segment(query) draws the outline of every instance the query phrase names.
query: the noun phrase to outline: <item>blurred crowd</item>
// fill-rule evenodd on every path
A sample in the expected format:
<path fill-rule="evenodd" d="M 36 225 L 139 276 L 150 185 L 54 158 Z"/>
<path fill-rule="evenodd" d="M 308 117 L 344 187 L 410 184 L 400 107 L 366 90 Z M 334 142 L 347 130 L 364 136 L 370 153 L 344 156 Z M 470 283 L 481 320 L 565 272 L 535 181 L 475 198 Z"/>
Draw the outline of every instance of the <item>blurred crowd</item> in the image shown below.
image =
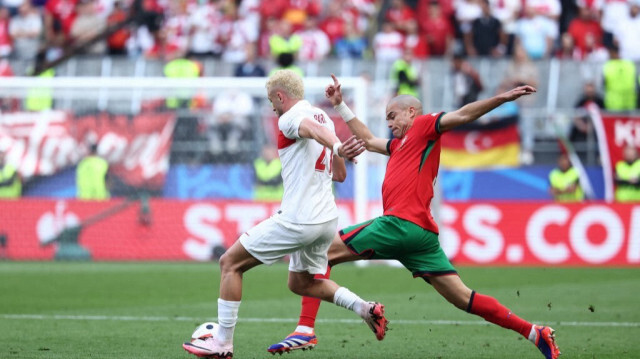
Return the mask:
<path fill-rule="evenodd" d="M 374 58 L 380 61 L 393 62 L 409 50 L 416 59 L 457 54 L 469 56 L 501 57 L 514 55 L 519 46 L 530 59 L 557 58 L 604 62 L 608 57 L 607 48 L 617 43 L 622 59 L 640 61 L 640 0 L 270 0 L 0 0 L 0 57 L 9 56 L 20 59 L 32 59 L 39 55 L 50 61 L 60 56 L 66 48 L 82 44 L 108 29 L 113 30 L 80 50 L 86 54 L 139 55 L 167 60 L 188 55 L 217 57 L 232 63 L 242 63 L 253 56 L 276 59 L 283 54 L 292 55 L 299 61 L 319 61 L 328 56 L 343 58 Z M 132 21 L 127 22 L 133 13 L 137 14 Z"/>

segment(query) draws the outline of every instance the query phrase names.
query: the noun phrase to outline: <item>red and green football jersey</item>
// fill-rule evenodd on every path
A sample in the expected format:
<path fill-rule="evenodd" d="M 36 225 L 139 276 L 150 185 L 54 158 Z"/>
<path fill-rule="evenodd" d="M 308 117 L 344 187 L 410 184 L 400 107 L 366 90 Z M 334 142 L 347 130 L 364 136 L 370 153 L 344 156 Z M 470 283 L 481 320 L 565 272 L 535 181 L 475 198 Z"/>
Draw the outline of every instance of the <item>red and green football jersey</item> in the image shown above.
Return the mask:
<path fill-rule="evenodd" d="M 438 228 L 431 214 L 430 203 L 434 192 L 433 187 L 438 173 L 441 147 L 440 142 L 439 122 L 444 112 L 416 117 L 412 125 L 403 138 L 394 138 L 387 143 L 387 150 L 390 154 L 382 189 L 384 215 L 391 215 L 412 222 L 427 230 L 438 233 Z"/>

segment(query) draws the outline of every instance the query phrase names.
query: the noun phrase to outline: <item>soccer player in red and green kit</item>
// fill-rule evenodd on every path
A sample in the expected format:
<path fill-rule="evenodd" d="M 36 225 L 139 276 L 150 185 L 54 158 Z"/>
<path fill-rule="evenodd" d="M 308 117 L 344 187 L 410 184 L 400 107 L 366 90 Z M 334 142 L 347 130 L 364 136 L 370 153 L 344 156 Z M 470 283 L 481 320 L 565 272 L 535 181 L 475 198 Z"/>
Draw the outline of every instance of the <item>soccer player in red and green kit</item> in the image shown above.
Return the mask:
<path fill-rule="evenodd" d="M 491 98 L 470 103 L 455 111 L 447 113 L 442 112 L 423 115 L 420 100 L 408 95 L 401 95 L 391 99 L 386 108 L 386 121 L 394 136 L 392 140 L 375 137 L 344 103 L 338 80 L 332 74 L 333 84 L 327 87 L 326 95 L 346 122 L 352 133 L 364 141 L 367 151 L 390 155 L 382 188 L 384 215 L 368 221 L 345 228 L 335 237 L 329 251 L 329 267 L 340 263 L 365 259 L 394 259 L 399 261 L 416 277 L 421 277 L 448 301 L 458 308 L 479 316 L 492 323 L 517 332 L 534 343 L 547 359 L 557 359 L 560 353 L 555 341 L 554 332 L 550 327 L 535 325 L 518 317 L 494 298 L 473 291 L 464 284 L 440 246 L 438 238 L 438 228 L 430 212 L 430 203 L 433 196 L 433 185 L 437 177 L 440 157 L 440 135 L 456 127 L 474 121 L 501 104 L 537 92 L 532 86 L 521 86 Z M 268 351 L 275 354 L 293 350 L 311 348 L 317 344 L 314 328 L 320 300 L 304 297 L 302 303 L 302 309 L 298 326 L 295 331 L 282 341 L 269 347 Z M 380 341 L 384 338 L 386 326 L 372 329 Z M 329 277 L 329 269 L 324 277 Z"/>

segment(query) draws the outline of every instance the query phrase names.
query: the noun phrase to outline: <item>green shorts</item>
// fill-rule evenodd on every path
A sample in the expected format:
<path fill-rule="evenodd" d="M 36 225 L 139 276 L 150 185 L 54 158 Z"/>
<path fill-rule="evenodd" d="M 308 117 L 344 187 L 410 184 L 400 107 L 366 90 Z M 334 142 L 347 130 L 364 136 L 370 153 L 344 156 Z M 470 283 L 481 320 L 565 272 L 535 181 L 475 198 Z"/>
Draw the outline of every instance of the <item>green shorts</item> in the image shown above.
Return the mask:
<path fill-rule="evenodd" d="M 429 282 L 429 277 L 434 276 L 458 274 L 446 256 L 440 245 L 437 234 L 427 230 L 411 222 L 392 216 L 382 216 L 371 220 L 345 228 L 339 232 L 341 238 L 348 248 L 355 254 L 367 259 L 394 259 L 399 261 L 416 277 L 420 277 Z"/>

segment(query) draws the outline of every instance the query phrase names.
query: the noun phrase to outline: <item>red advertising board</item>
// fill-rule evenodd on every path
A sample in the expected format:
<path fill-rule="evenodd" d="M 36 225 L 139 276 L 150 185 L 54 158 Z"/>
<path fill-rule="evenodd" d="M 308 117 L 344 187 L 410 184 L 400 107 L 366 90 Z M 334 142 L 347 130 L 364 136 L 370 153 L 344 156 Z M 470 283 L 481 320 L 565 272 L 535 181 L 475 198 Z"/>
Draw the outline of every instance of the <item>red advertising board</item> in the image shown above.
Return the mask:
<path fill-rule="evenodd" d="M 210 260 L 213 248 L 230 246 L 239 235 L 277 210 L 280 204 L 233 201 L 183 201 L 152 199 L 150 203 L 150 222 L 141 221 L 141 204 L 137 202 L 123 210 L 95 221 L 96 215 L 122 204 L 122 199 L 99 202 L 24 199 L 15 201 L 7 200 L 0 201 L 0 233 L 5 235 L 6 243 L 0 250 L 0 255 L 16 260 L 53 260 L 58 243 L 45 245 L 63 229 L 89 220 L 93 223 L 84 227 L 79 236 L 79 244 L 88 249 L 93 260 Z M 440 212 L 442 246 L 455 264 L 489 265 L 640 266 L 640 206 L 598 203 L 569 205 L 537 202 L 523 203 L 484 202 L 480 203 L 444 203 Z M 343 201 L 340 205 L 340 227 L 355 223 L 353 203 Z M 379 213 L 378 205 L 371 205 L 370 212 Z"/>
<path fill-rule="evenodd" d="M 623 151 L 626 146 L 632 146 L 640 151 L 640 117 L 621 114 L 605 113 L 601 114 L 596 106 L 592 105 L 588 107 L 598 138 L 598 142 L 602 165 L 605 185 L 605 199 L 611 202 L 614 198 L 615 183 L 614 179 L 615 167 L 617 163 L 623 159 Z"/>
<path fill-rule="evenodd" d="M 77 116 L 65 111 L 49 111 L 45 112 L 19 112 L 0 115 L 0 149 L 7 151 L 6 160 L 16 166 L 21 176 L 27 179 L 35 176 L 50 175 L 78 163 L 88 152 L 88 143 L 95 143 L 98 147 L 98 154 L 104 157 L 110 164 L 110 171 L 125 183 L 131 186 L 157 189 L 162 187 L 169 164 L 169 155 L 176 114 L 169 112 L 140 113 L 134 117 L 103 112 L 89 115 Z"/>

